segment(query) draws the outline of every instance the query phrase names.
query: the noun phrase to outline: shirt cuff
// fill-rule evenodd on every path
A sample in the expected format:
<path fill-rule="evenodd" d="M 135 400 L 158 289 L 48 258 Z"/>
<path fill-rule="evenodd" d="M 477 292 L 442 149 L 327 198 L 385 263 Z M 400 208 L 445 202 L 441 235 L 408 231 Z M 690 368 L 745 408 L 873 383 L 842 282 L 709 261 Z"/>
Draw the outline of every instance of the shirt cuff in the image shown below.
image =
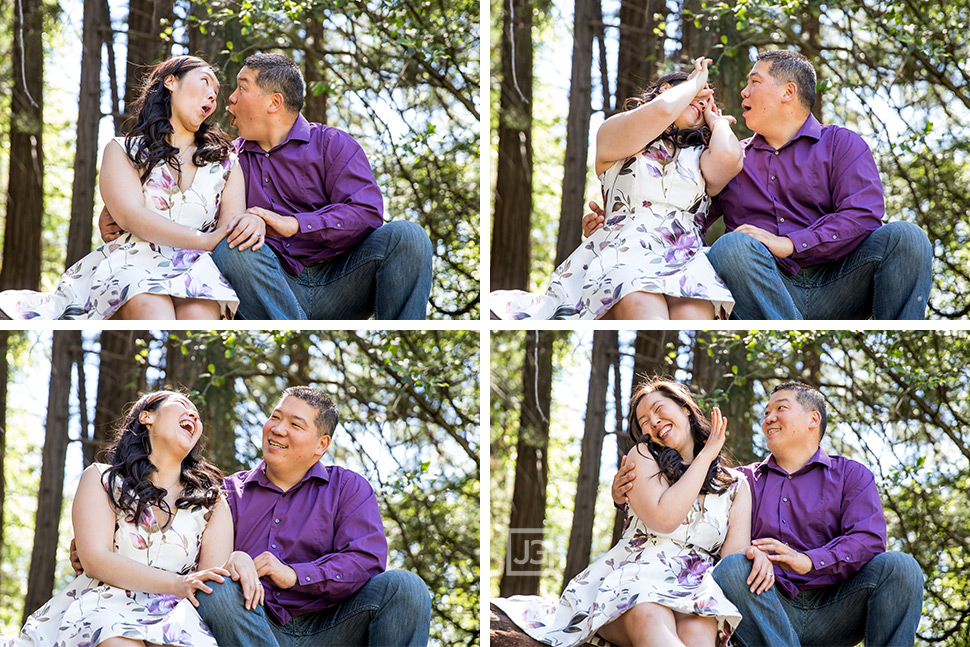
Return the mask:
<path fill-rule="evenodd" d="M 784 234 L 792 241 L 794 249 L 791 258 L 796 259 L 809 253 L 820 242 L 819 237 L 815 232 L 807 229 L 796 231 Z"/>
<path fill-rule="evenodd" d="M 849 562 L 849 557 L 840 558 L 836 552 L 822 548 L 809 550 L 805 554 L 811 559 L 813 566 L 813 572 L 821 574 L 831 573 L 836 570 L 845 567 L 839 562 Z"/>

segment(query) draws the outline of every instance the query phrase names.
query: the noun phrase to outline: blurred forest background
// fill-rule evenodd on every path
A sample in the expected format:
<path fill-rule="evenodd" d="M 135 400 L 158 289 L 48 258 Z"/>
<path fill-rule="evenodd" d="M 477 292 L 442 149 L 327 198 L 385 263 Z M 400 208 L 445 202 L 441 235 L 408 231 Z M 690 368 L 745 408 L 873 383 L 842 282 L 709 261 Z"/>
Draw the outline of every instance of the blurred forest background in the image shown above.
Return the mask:
<path fill-rule="evenodd" d="M 433 242 L 435 271 L 428 316 L 435 319 L 479 318 L 479 240 L 480 6 L 478 0 L 289 0 L 271 3 L 246 0 L 15 0 L 0 2 L 0 218 L 4 221 L 0 289 L 51 289 L 63 271 L 101 242 L 95 224 L 99 152 L 111 136 L 123 134 L 127 111 L 149 66 L 174 54 L 199 54 L 221 71 L 221 100 L 214 119 L 234 138 L 224 108 L 244 58 L 252 52 L 274 50 L 290 55 L 302 68 L 308 85 L 305 117 L 348 131 L 363 147 L 385 196 L 386 219 L 410 220 L 423 226 Z"/>
<path fill-rule="evenodd" d="M 689 385 L 705 412 L 718 405 L 729 419 L 726 446 L 743 465 L 768 456 L 759 423 L 770 392 L 779 382 L 797 379 L 821 389 L 829 405 L 829 426 L 821 445 L 824 451 L 857 459 L 874 472 L 887 520 L 889 549 L 914 555 L 925 575 L 924 608 L 916 644 L 962 647 L 970 643 L 970 508 L 970 339 L 967 332 L 927 331 L 772 331 L 508 332 L 493 332 L 490 367 L 490 595 L 537 594 L 557 598 L 568 581 L 616 542 L 623 524 L 610 498 L 610 486 L 621 456 L 629 450 L 626 421 L 632 384 L 644 376 L 664 375 Z M 509 529 L 542 529 L 541 533 L 509 533 Z"/>
<path fill-rule="evenodd" d="M 259 462 L 262 426 L 285 387 L 309 383 L 332 395 L 342 419 L 323 463 L 343 465 L 364 475 L 375 488 L 390 546 L 389 567 L 407 569 L 423 577 L 433 594 L 432 646 L 479 645 L 480 539 L 479 333 L 475 332 L 197 332 L 105 331 L 100 333 L 58 332 L 0 332 L 0 506 L 3 522 L 0 532 L 0 633 L 16 636 L 25 617 L 74 577 L 68 559 L 71 501 L 82 469 L 94 459 L 125 407 L 143 392 L 167 386 L 184 387 L 198 407 L 205 425 L 206 454 L 226 473 L 250 468 Z"/>
<path fill-rule="evenodd" d="M 652 79 L 703 54 L 713 59 L 711 80 L 725 112 L 739 118 L 734 132 L 742 139 L 751 135 L 741 118 L 740 93 L 758 49 L 789 48 L 803 52 L 817 68 L 820 93 L 815 115 L 824 123 L 842 125 L 860 133 L 872 149 L 885 187 L 887 220 L 909 220 L 925 230 L 934 246 L 934 281 L 926 317 L 956 319 L 970 315 L 970 165 L 970 43 L 963 32 L 970 19 L 968 0 L 911 2 L 780 0 L 730 2 L 703 0 L 491 0 L 491 105 L 499 107 L 491 112 L 492 198 L 490 289 L 544 289 L 554 268 L 580 244 L 585 200 L 602 200 L 591 162 L 596 128 Z M 707 233 L 709 244 L 724 231 L 720 222 Z"/>

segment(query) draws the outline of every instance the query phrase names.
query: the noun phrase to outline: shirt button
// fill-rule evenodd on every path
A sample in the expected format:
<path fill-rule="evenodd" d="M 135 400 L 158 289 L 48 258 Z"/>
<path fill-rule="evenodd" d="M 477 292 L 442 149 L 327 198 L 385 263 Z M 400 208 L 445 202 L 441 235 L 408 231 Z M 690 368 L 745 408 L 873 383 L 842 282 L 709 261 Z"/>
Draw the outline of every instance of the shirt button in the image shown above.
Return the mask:
<path fill-rule="evenodd" d="M 276 547 L 277 549 L 277 545 L 276 544 L 272 544 L 271 547 L 275 549 Z"/>
<path fill-rule="evenodd" d="M 802 244 L 803 248 L 807 247 L 807 243 L 804 243 Z"/>
<path fill-rule="evenodd" d="M 770 176 L 770 180 L 774 181 L 777 178 L 774 176 Z"/>
<path fill-rule="evenodd" d="M 306 578 L 305 576 L 305 581 L 309 582 L 310 580 L 311 579 L 307 576 Z"/>
<path fill-rule="evenodd" d="M 784 218 L 780 218 L 780 222 L 783 223 L 785 222 L 785 219 Z"/>
<path fill-rule="evenodd" d="M 339 574 L 335 576 L 336 581 L 341 579 Z"/>
<path fill-rule="evenodd" d="M 336 226 L 337 228 L 341 228 L 342 226 L 342 224 L 341 223 L 337 223 Z"/>
<path fill-rule="evenodd" d="M 825 562 L 824 561 L 820 561 L 820 565 L 823 566 L 825 565 Z"/>
<path fill-rule="evenodd" d="M 267 152 L 268 153 L 264 153 L 264 157 L 267 157 L 268 158 L 270 154 Z"/>
<path fill-rule="evenodd" d="M 307 225 L 307 230 L 311 230 L 312 229 L 312 225 Z"/>
<path fill-rule="evenodd" d="M 265 178 L 264 179 L 264 183 L 268 183 L 269 182 L 269 178 L 267 177 Z"/>
<path fill-rule="evenodd" d="M 792 479 L 792 476 L 788 475 L 790 476 L 787 476 L 787 479 L 790 480 Z"/>
<path fill-rule="evenodd" d="M 780 521 L 783 523 L 781 524 L 787 524 L 787 521 L 785 520 Z"/>
<path fill-rule="evenodd" d="M 281 522 L 280 521 L 279 519 L 275 519 L 274 522 L 275 523 L 277 524 Z"/>
<path fill-rule="evenodd" d="M 784 502 L 788 502 L 788 498 L 786 497 L 784 498 L 783 499 Z"/>
<path fill-rule="evenodd" d="M 837 235 L 835 234 L 834 233 L 832 237 L 834 241 L 834 239 L 837 239 Z"/>
<path fill-rule="evenodd" d="M 774 151 L 774 155 L 776 155 L 776 157 L 779 153 L 779 151 Z"/>

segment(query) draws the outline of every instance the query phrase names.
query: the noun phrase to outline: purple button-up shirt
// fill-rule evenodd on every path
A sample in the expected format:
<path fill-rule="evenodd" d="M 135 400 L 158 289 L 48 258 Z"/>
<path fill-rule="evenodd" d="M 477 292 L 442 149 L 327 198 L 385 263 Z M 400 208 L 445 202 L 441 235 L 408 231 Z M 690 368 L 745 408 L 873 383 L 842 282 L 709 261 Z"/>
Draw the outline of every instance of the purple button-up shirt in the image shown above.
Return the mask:
<path fill-rule="evenodd" d="M 812 561 L 812 569 L 805 575 L 784 571 L 776 564 L 774 571 L 777 582 L 789 597 L 794 597 L 799 591 L 826 587 L 848 579 L 861 569 L 873 556 L 886 551 L 886 522 L 873 475 L 868 468 L 856 461 L 838 456 L 829 456 L 819 449 L 805 466 L 791 475 L 779 467 L 772 455 L 762 462 L 742 467 L 751 487 L 752 497 L 752 538 L 774 538 L 807 555 Z"/>
<path fill-rule="evenodd" d="M 873 231 L 880 226 L 885 212 L 882 183 L 869 147 L 859 135 L 847 129 L 832 125 L 823 126 L 810 114 L 795 137 L 779 149 L 773 149 L 760 134 L 743 141 L 745 156 L 742 170 L 713 201 L 707 221 L 708 226 L 719 216 L 724 215 L 726 230 L 731 231 L 743 224 L 751 224 L 779 236 L 788 236 L 795 248 L 791 257 L 776 260 L 787 274 L 794 275 L 800 268 L 838 260 L 849 254 Z"/>
<path fill-rule="evenodd" d="M 267 478 L 264 461 L 254 468 L 225 478 L 225 488 L 234 523 L 234 547 L 254 557 L 268 550 L 297 573 L 297 584 L 291 589 L 279 589 L 267 578 L 263 579 L 267 611 L 279 624 L 286 624 L 292 617 L 322 610 L 354 594 L 375 575 L 386 570 L 387 543 L 374 491 L 362 476 L 341 467 L 315 464 L 298 484 L 284 493 Z"/>
<path fill-rule="evenodd" d="M 298 220 L 300 232 L 289 238 L 267 237 L 266 242 L 278 256 L 284 271 L 298 276 L 306 266 L 332 259 L 358 243 L 383 223 L 383 198 L 362 148 L 346 132 L 317 123 L 310 123 L 301 114 L 284 141 L 267 152 L 255 142 L 240 138 L 234 141 L 245 178 L 247 207 L 261 207 Z"/>

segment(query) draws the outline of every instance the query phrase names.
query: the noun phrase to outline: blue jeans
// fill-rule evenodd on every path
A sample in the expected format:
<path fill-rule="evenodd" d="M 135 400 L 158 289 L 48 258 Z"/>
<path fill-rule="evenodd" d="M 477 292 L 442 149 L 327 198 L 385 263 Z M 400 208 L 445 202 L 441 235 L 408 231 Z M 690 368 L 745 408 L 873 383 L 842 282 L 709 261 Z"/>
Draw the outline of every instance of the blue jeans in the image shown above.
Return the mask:
<path fill-rule="evenodd" d="M 354 247 L 334 259 L 309 266 L 298 277 L 291 276 L 283 270 L 274 251 L 266 244 L 257 252 L 229 248 L 227 240 L 220 242 L 213 252 L 214 261 L 236 291 L 240 301 L 236 319 L 303 320 L 364 319 L 372 315 L 377 319 L 425 319 L 432 281 L 431 242 L 420 225 L 406 221 L 394 221 L 381 226 Z"/>
<path fill-rule="evenodd" d="M 229 579 L 221 584 L 211 581 L 207 583 L 214 591 L 210 594 L 197 592 L 200 613 L 221 647 L 341 647 L 370 645 L 392 647 L 424 647 L 429 641 L 431 603 L 428 588 L 418 575 L 402 570 L 391 570 L 376 575 L 353 596 L 323 611 L 297 616 L 281 626 L 268 616 L 263 604 L 253 611 L 243 610 L 244 598 L 240 584 Z"/>
<path fill-rule="evenodd" d="M 736 302 L 731 319 L 834 319 L 923 320 L 932 280 L 932 249 L 926 234 L 915 225 L 905 222 L 891 222 L 876 229 L 852 252 L 837 261 L 803 268 L 793 277 L 783 273 L 766 247 L 749 234 L 728 232 L 715 241 L 708 254 L 709 259 L 732 293 Z"/>
<path fill-rule="evenodd" d="M 743 618 L 733 637 L 745 646 L 798 647 L 803 645 L 852 646 L 863 640 L 866 647 L 898 646 L 913 647 L 922 607 L 923 574 L 913 557 L 902 553 L 888 552 L 877 555 L 849 580 L 826 588 L 807 590 L 790 599 L 780 593 L 777 585 L 759 595 L 752 594 L 746 582 L 753 563 L 742 554 L 727 555 L 714 569 L 713 576 L 728 598 L 740 611 Z"/>

